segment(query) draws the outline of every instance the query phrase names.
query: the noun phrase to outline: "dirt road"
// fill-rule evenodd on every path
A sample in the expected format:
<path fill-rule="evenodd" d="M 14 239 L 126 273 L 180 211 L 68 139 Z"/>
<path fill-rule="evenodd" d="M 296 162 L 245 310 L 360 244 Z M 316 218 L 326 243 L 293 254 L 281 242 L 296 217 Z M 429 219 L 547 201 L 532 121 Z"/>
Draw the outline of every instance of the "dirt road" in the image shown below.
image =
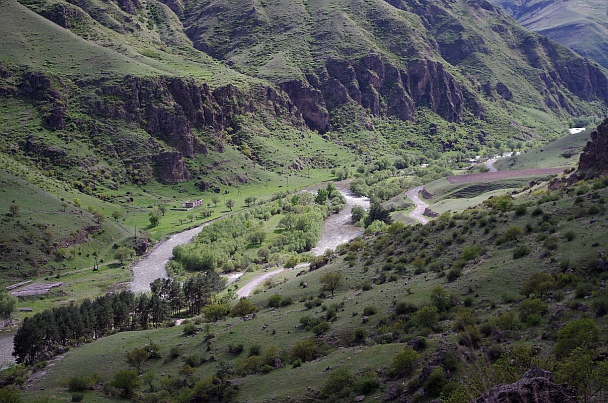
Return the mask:
<path fill-rule="evenodd" d="M 429 205 L 420 199 L 419 194 L 422 190 L 424 186 L 419 186 L 406 192 L 407 197 L 414 202 L 416 206 L 414 210 L 407 215 L 411 217 L 423 224 L 427 224 L 428 220 L 423 214 L 425 210 Z"/>

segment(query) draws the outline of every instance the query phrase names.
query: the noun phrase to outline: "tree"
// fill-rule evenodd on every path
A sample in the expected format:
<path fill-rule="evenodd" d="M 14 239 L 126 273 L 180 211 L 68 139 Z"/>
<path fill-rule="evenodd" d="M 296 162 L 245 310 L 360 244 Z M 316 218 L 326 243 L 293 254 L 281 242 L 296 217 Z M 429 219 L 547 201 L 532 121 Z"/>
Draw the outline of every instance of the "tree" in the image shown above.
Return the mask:
<path fill-rule="evenodd" d="M 14 311 L 17 303 L 17 298 L 11 295 L 7 291 L 3 290 L 0 293 L 0 315 L 8 319 Z"/>
<path fill-rule="evenodd" d="M 574 387 L 584 403 L 589 402 L 591 399 L 599 397 L 598 401 L 605 401 L 602 397 L 602 392 L 606 389 L 608 378 L 608 362 L 600 360 L 595 361 L 591 353 L 580 347 L 576 347 L 563 362 L 558 365 L 558 369 L 556 376 L 558 382 L 567 384 Z"/>
<path fill-rule="evenodd" d="M 410 374 L 414 368 L 415 363 L 419 358 L 419 354 L 414 350 L 410 347 L 407 348 L 399 352 L 394 356 L 392 361 L 390 370 L 393 376 L 401 376 Z"/>
<path fill-rule="evenodd" d="M 65 201 L 62 201 L 61 206 L 63 207 L 63 211 L 65 214 L 66 210 L 66 209 L 69 205 L 69 203 Z"/>
<path fill-rule="evenodd" d="M 262 244 L 266 237 L 266 233 L 262 228 L 255 230 L 248 234 L 247 238 L 250 243 L 255 245 L 256 244 Z"/>
<path fill-rule="evenodd" d="M 227 199 L 225 203 L 226 207 L 230 209 L 231 212 L 233 208 L 235 203 L 234 204 L 234 200 L 230 199 Z"/>
<path fill-rule="evenodd" d="M 73 201 L 73 204 L 75 207 L 80 209 L 81 207 L 81 200 L 79 198 L 75 198 Z"/>
<path fill-rule="evenodd" d="M 246 206 L 249 207 L 256 202 L 257 198 L 252 196 L 248 196 L 250 197 L 246 197 L 244 201 L 245 201 Z"/>
<path fill-rule="evenodd" d="M 220 201 L 220 198 L 217 196 L 212 196 L 212 201 L 214 205 L 214 207 L 217 207 L 217 205 Z"/>
<path fill-rule="evenodd" d="M 392 219 L 390 216 L 390 211 L 384 208 L 380 202 L 371 203 L 371 207 L 369 213 L 365 218 L 364 226 L 367 227 L 372 224 L 375 220 L 381 221 L 387 224 L 392 224 Z"/>
<path fill-rule="evenodd" d="M 139 373 L 141 373 L 141 365 L 148 357 L 148 353 L 145 349 L 141 348 L 137 348 L 127 352 L 126 355 L 126 359 L 129 364 L 136 368 Z"/>
<path fill-rule="evenodd" d="M 292 268 L 296 266 L 298 264 L 299 260 L 298 256 L 296 255 L 291 255 L 286 261 L 284 265 L 285 268 Z"/>
<path fill-rule="evenodd" d="M 20 208 L 19 205 L 15 204 L 11 204 L 9 207 L 9 211 L 12 216 L 17 216 L 19 213 Z"/>
<path fill-rule="evenodd" d="M 555 279 L 551 275 L 547 273 L 537 272 L 532 274 L 528 280 L 523 284 L 521 292 L 524 296 L 529 297 L 532 293 L 542 298 L 543 294 L 545 294 L 556 285 Z"/>
<path fill-rule="evenodd" d="M 422 327 L 432 329 L 436 325 L 439 318 L 437 307 L 433 305 L 426 305 L 421 308 L 416 312 L 415 317 L 416 322 Z"/>
<path fill-rule="evenodd" d="M 154 227 L 158 226 L 159 222 L 159 217 L 156 213 L 152 212 L 149 213 L 149 218 L 150 224 L 153 228 Z"/>
<path fill-rule="evenodd" d="M 122 397 L 127 399 L 132 397 L 134 393 L 140 386 L 140 380 L 137 371 L 133 370 L 123 370 L 114 374 L 113 379 L 109 385 L 119 390 Z"/>
<path fill-rule="evenodd" d="M 93 211 L 93 215 L 95 220 L 98 224 L 101 224 L 104 220 L 105 222 L 105 215 L 101 212 L 97 211 Z"/>
<path fill-rule="evenodd" d="M 191 222 L 193 221 L 194 217 L 194 215 L 192 214 L 188 214 L 187 217 L 190 221 Z"/>
<path fill-rule="evenodd" d="M 555 353 L 558 359 L 566 357 L 574 350 L 579 347 L 585 350 L 591 350 L 596 346 L 600 338 L 600 329 L 593 319 L 589 318 L 583 318 L 569 322 L 561 329 L 557 332 L 557 342 L 555 346 Z"/>
<path fill-rule="evenodd" d="M 166 204 L 160 203 L 158 206 L 158 210 L 161 214 L 163 216 L 165 215 L 167 208 Z"/>
<path fill-rule="evenodd" d="M 320 281 L 323 285 L 322 287 L 322 291 L 330 291 L 333 298 L 334 294 L 334 291 L 344 285 L 345 280 L 344 279 L 344 274 L 340 271 L 335 272 L 329 271 L 320 276 Z"/>
<path fill-rule="evenodd" d="M 114 258 L 120 261 L 120 264 L 123 265 L 124 261 L 125 260 L 132 256 L 133 252 L 133 250 L 129 248 L 122 246 L 118 248 L 117 248 L 114 254 Z"/>
<path fill-rule="evenodd" d="M 363 219 L 365 215 L 365 210 L 362 206 L 358 205 L 354 205 L 351 210 L 351 218 L 353 223 L 357 223 Z"/>
<path fill-rule="evenodd" d="M 111 214 L 112 218 L 116 219 L 115 220 L 115 221 L 119 221 L 117 220 L 122 217 L 123 214 L 121 210 L 114 210 Z"/>
<path fill-rule="evenodd" d="M 249 314 L 255 313 L 259 309 L 253 303 L 243 296 L 231 310 L 230 316 L 235 317 L 239 316 L 243 318 Z"/>
<path fill-rule="evenodd" d="M 321 189 L 318 189 L 317 194 L 315 198 L 315 202 L 318 204 L 322 205 L 326 203 L 329 195 L 329 192 L 325 189 Z"/>

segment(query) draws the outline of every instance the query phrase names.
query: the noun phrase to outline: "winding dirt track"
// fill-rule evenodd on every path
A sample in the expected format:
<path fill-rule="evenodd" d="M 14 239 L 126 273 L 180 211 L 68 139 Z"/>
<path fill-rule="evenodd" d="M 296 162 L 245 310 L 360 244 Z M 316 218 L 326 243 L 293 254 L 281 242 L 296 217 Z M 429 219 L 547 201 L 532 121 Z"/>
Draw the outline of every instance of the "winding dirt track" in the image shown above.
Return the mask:
<path fill-rule="evenodd" d="M 419 194 L 422 190 L 424 186 L 418 186 L 406 192 L 407 197 L 414 202 L 416 208 L 407 215 L 412 218 L 413 218 L 423 224 L 427 224 L 428 220 L 423 214 L 425 210 L 429 205 L 420 199 Z"/>
<path fill-rule="evenodd" d="M 490 169 L 490 172 L 484 173 L 461 175 L 450 176 L 446 179 L 453 184 L 462 184 L 519 177 L 548 175 L 561 173 L 566 168 L 554 168 L 530 169 L 507 171 L 497 171 L 493 165 L 496 159 L 491 159 L 486 162 L 486 166 Z M 419 192 L 423 190 L 423 186 L 419 186 L 409 190 L 406 194 L 408 198 L 414 202 L 416 206 L 414 210 L 407 215 L 424 224 L 428 223 L 428 219 L 422 214 L 429 205 L 419 198 Z"/>

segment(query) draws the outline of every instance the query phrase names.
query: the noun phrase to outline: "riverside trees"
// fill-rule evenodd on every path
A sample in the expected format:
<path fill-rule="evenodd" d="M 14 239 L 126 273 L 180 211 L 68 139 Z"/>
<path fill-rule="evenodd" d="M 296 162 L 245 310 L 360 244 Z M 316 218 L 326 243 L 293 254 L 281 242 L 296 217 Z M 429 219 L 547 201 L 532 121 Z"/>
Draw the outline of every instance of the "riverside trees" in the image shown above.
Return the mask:
<path fill-rule="evenodd" d="M 182 284 L 170 279 L 159 279 L 151 284 L 152 296 L 141 294 L 137 295 L 130 291 L 104 295 L 93 300 L 85 299 L 80 306 L 74 304 L 66 307 L 60 307 L 38 313 L 32 317 L 26 318 L 14 338 L 14 354 L 18 363 L 32 364 L 42 357 L 53 353 L 57 348 L 79 344 L 86 340 L 101 337 L 117 331 L 136 330 L 159 326 L 172 315 L 178 315 L 184 308 L 191 314 L 199 314 L 203 306 L 210 302 L 212 295 L 224 287 L 224 282 L 217 273 L 211 272 L 192 277 Z"/>

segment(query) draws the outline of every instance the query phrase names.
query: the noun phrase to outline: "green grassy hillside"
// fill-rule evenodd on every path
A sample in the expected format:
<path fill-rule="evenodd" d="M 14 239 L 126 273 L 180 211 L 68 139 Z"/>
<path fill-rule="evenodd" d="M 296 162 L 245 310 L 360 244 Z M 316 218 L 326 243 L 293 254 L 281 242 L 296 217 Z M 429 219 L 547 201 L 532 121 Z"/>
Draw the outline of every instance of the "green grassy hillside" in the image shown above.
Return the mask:
<path fill-rule="evenodd" d="M 425 226 L 404 227 L 396 223 L 386 232 L 353 241 L 339 250 L 325 267 L 302 275 L 299 269 L 285 271 L 266 284 L 249 299 L 261 309 L 252 319 L 230 318 L 208 323 L 202 322 L 153 331 L 120 333 L 69 351 L 28 393 L 67 398 L 71 394 L 56 384 L 79 376 L 95 374 L 106 385 L 118 370 L 130 368 L 123 360 L 127 352 L 156 342 L 162 358 L 144 360 L 140 371 L 151 374 L 151 385 L 142 385 L 142 390 L 152 398 L 154 389 L 174 390 L 175 402 L 206 391 L 203 381 L 227 365 L 237 371 L 232 375 L 221 375 L 239 388 L 237 401 L 287 400 L 302 401 L 312 398 L 330 401 L 349 401 L 355 395 L 366 395 L 365 401 L 394 393 L 424 402 L 441 395 L 450 401 L 468 401 L 496 383 L 515 380 L 533 364 L 552 371 L 558 380 L 567 379 L 566 358 L 556 349 L 564 324 L 593 315 L 598 329 L 605 330 L 603 279 L 605 275 L 597 265 L 597 254 L 608 243 L 603 228 L 603 204 L 608 196 L 604 180 L 579 184 L 567 190 L 550 191 L 543 185 L 509 200 L 509 204 L 489 204 L 457 214 L 445 214 Z M 550 280 L 544 291 L 524 291 L 524 285 L 536 273 L 548 273 Z M 343 273 L 345 282 L 333 293 L 321 289 L 326 273 Z M 312 339 L 317 359 L 301 362 L 295 345 Z M 406 370 L 398 370 L 397 354 L 412 347 L 417 352 Z M 275 294 L 291 301 L 278 308 L 269 307 L 269 298 Z M 317 318 L 323 326 L 306 331 L 304 318 Z M 95 363 L 101 355 L 114 365 L 99 367 Z M 606 337 L 600 335 L 595 342 L 602 353 Z M 520 360 L 504 373 L 503 365 L 510 359 Z M 273 360 L 276 355 L 286 367 L 272 368 Z M 184 381 L 184 362 L 193 368 Z M 86 392 L 87 399 L 97 400 L 96 392 Z M 330 383 L 338 373 L 348 375 Z M 466 385 L 465 397 L 457 383 Z M 480 373 L 469 371 L 474 364 Z M 189 336 L 188 329 L 200 329 Z M 579 393 L 588 393 L 578 384 Z"/>

